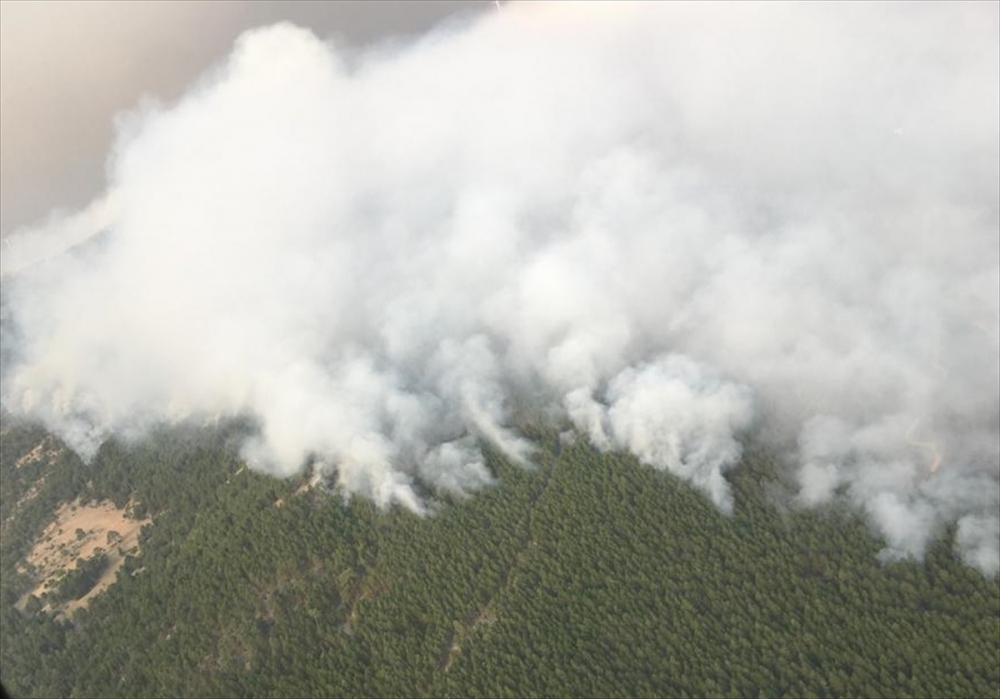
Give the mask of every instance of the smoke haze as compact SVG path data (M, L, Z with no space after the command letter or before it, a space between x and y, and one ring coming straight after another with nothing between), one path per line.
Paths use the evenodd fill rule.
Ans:
M493 4L477 0L401 0L317 2L310 0L228 0L224 2L148 2L141 0L1 0L0 13L0 153L0 239L58 207L67 210L81 206L104 189L104 159L114 136L113 114L129 108L145 94L172 100L178 97L205 67L223 58L242 31L285 20L309 27L322 37L336 36L339 49L424 31L449 15L496 11Z
M55 218L12 239L4 251L5 301L17 332L2 390L5 407L40 418L86 459L109 434L138 435L157 422L251 413L261 428L243 454L254 467L284 477L312 460L349 492L424 512L417 481L463 495L494 483L478 445L485 439L517 462L531 464L533 446L512 427L520 414L570 424L599 448L629 450L645 463L685 478L727 512L733 501L724 474L740 462L742 438L763 423L796 467L802 507L845 499L865 511L886 541L885 557L919 556L947 522L957 522L960 554L988 575L1000 569L1000 245L1000 47L996 4L519 5L439 30L411 43L347 53L288 23L244 33L229 56L171 106L145 105L119 119L106 193L78 215ZM100 226L108 232L59 257L59 241L81 241Z

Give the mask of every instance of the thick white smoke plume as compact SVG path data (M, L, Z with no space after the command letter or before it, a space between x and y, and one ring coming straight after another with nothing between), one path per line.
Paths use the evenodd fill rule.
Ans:
M85 457L111 432L138 433L156 421L248 412L258 419L261 434L244 448L249 462L276 475L293 474L315 458L349 491L423 510L416 481L466 494L493 481L477 444L486 439L517 461L530 462L532 447L512 426L530 405L550 419L569 420L598 447L629 449L645 462L688 479L726 510L732 498L723 474L740 459L740 436L762 421L790 445L806 506L846 497L865 510L887 540L886 556L918 555L947 522L958 522L957 546L969 562L994 575L998 568L1000 322L998 12L997 4L594 4L517 5L405 45L346 56L306 31L286 24L253 31L176 106L142 109L124 120L108 168L109 194L82 217L114 207L108 232L88 245L3 280L17 339L2 390L7 408L39 416ZM47 240L71 235L86 219L47 223ZM11 244L28 251L29 230Z

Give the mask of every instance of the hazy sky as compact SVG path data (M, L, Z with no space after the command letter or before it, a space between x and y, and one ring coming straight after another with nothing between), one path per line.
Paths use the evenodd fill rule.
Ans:
M493 2L305 2L301 1L197 2L49 1L3 0L0 8L0 237L43 217L54 207L75 210L104 189L105 159L112 139L114 114L133 107L144 93L172 101L205 69L228 54L236 37L244 30L285 19L313 29L320 37L334 37L340 44L361 45L396 35L424 31L451 14L492 10Z

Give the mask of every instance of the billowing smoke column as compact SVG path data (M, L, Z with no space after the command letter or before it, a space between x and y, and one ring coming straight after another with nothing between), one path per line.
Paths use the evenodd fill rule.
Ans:
M493 482L478 445L489 441L516 461L530 462L533 447L511 426L528 405L546 419L569 422L599 448L630 450L647 464L677 473L728 510L732 497L723 474L739 462L741 436L764 421L790 448L804 506L845 498L865 510L887 540L886 556L919 555L945 523L957 521L960 553L986 573L998 572L1000 322L998 12L996 4L616 5L513 6L409 44L345 55L302 29L283 24L244 34L229 58L170 108L145 108L123 119L109 166L109 194L82 213L24 233L6 247L5 302L16 320L17 342L2 390L6 407L42 418L86 458L109 433L138 434L157 421L248 413L261 425L244 456L257 467L283 477L315 457L347 491L423 511L415 482L466 494ZM84 252L53 257L27 274L10 275L34 242L71 238L105 215L109 232Z

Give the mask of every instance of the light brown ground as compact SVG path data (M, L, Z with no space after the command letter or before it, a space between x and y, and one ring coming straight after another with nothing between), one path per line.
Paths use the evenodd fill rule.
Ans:
M132 511L132 502L123 509L117 509L111 501L83 505L79 499L61 506L25 560L39 584L17 603L22 610L32 594L39 596L55 588L66 571L75 569L77 557L87 561L102 550L108 555L109 566L92 590L82 598L56 607L48 604L43 608L69 615L79 608L87 606L90 600L100 594L115 581L117 572L123 563L126 554L138 554L138 538L143 525L150 523L150 519L133 519L126 514ZM122 537L118 542L108 543L109 531L116 531ZM84 530L82 538L77 538L76 529Z
M39 493L44 485L46 480L46 476L42 476L35 484L31 486L28 490L18 501L15 506L15 510L20 508L35 498Z
M61 449L48 438L45 438L37 445L32 450L21 456L15 464L15 468L19 469L26 465L40 460L45 458L50 462L60 455Z

